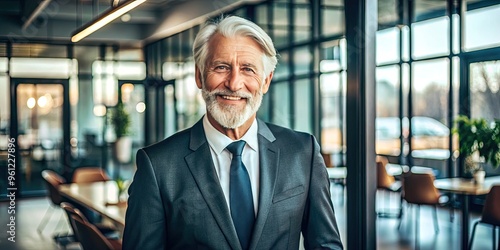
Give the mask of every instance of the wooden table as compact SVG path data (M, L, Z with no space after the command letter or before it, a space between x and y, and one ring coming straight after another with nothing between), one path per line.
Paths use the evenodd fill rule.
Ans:
M118 189L115 181L108 181L106 182L80 183L64 184L60 186L60 191L63 196L98 213L112 221L116 225L123 228L125 224L125 215L127 207L127 203L118 203Z
M462 207L462 231L461 235L462 239L462 249L467 249L469 241L469 197L476 195L483 195L489 193L490 188L495 184L500 184L500 176L493 177L486 177L484 183L480 184L474 183L472 179L456 178L450 178L438 179L433 182L436 188L442 191L458 194L463 196Z

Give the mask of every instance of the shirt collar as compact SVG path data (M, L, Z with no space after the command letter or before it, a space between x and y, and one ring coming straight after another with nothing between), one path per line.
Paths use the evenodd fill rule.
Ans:
M228 145L234 141L228 137L220 132L211 125L206 114L203 119L203 126L207 140L209 144L217 155L221 154ZM245 140L247 145L253 150L256 151L258 150L258 136L257 138L258 130L258 126L257 119L254 120L248 131L245 134L240 140Z

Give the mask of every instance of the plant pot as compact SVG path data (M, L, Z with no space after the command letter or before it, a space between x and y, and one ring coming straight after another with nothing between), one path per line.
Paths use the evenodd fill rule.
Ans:
M132 138L128 136L124 136L117 139L115 143L115 156L118 162L121 163L128 163L131 161L132 149Z
M483 170L480 170L476 171L473 175L474 181L476 184L480 184L484 183L485 175L485 171Z

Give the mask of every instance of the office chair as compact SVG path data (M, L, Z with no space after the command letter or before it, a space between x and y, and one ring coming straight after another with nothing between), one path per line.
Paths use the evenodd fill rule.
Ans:
M491 189L487 195L485 201L480 219L474 223L470 241L469 244L468 249L472 249L473 242L475 233L476 227L479 223L488 224L493 227L493 250L496 246L496 227L500 225L500 185L494 185ZM500 241L499 245L497 249L500 249Z
M382 194L389 193L389 201L391 193L396 193L400 194L401 188L401 183L402 182L395 180L394 176L388 174L386 168L388 161L387 157L381 156L376 156L377 176L377 190L382 191ZM378 212L377 215L381 217L394 217L401 218L401 212L395 214L384 211L382 212ZM402 197L399 194L400 198L400 207L402 206L401 201ZM386 200L384 196L384 201Z
M76 234L78 239L84 250L93 250L97 249L101 250L107 249L112 250L116 249L122 250L122 244L121 240L115 240L106 238L96 227L87 221L83 220L80 216L73 214L70 217L71 223L73 223L76 230Z
M434 211L433 215L435 232L437 233L439 232L439 228L437 216L437 205L441 205L440 199L441 195L434 185L434 176L429 173L407 173L403 178L403 198L409 205L413 204L417 205L416 215L415 232L415 248L418 249L418 239L420 224L419 213L420 215L420 205L429 205L434 207L433 211ZM402 220L401 219L398 228L400 228Z
M62 184L66 183L65 179L55 172L51 170L43 170L41 174L46 186L51 203L47 209L42 220L37 228L38 233L42 233L48 221L52 216L54 210L60 206L60 203L64 200L60 193L58 187Z

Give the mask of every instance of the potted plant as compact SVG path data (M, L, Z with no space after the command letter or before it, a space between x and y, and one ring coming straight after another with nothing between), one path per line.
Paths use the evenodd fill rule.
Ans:
M111 114L111 123L113 127L116 136L115 149L115 155L118 162L122 163L126 163L130 162L131 158L132 144L132 140L130 136L131 132L131 120L130 115L126 109L124 104L120 101L113 110Z
M485 173L482 165L485 163L490 163L494 169L500 166L500 120L496 120L492 123L488 123L484 118L471 119L461 114L455 121L457 126L454 129L454 133L458 134L460 149L459 148L460 154L464 156L464 166L465 174L475 176L478 178L477 182L481 182L484 177Z

